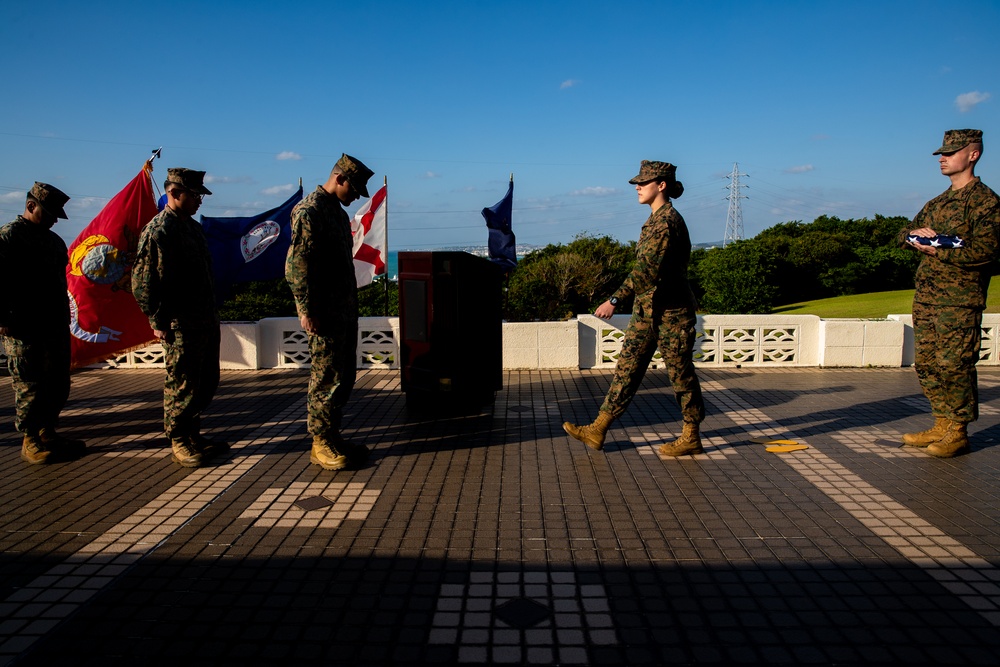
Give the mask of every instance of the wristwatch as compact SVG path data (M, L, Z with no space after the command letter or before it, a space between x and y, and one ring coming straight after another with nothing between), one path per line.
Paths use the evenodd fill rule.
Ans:
M619 300L617 297L611 296L608 301L613 307L617 307Z

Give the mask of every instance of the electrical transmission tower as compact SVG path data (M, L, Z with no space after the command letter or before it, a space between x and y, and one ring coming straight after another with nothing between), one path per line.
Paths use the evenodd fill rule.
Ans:
M747 177L747 174L740 174L738 164L734 162L733 171L728 177L732 182L725 187L730 190L730 194L726 197L729 201L725 234L723 243L723 247L732 242L738 241L744 237L744 228L741 204L740 200L748 197L741 194L741 187L749 187L740 183L740 177Z

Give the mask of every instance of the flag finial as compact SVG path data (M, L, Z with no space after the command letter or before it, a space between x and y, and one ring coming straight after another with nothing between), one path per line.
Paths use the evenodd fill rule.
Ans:
M143 168L147 174L151 174L153 171L153 160L158 158L161 156L162 146L158 148L153 150L151 155L146 161Z

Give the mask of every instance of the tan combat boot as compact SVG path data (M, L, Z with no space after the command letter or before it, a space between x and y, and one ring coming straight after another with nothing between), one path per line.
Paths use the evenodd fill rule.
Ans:
M39 436L30 434L25 434L23 440L21 454L21 459L30 464L43 464L48 461L52 453Z
M902 440L905 446L920 447L925 447L942 439L947 432L949 420L942 417L937 417L934 426L927 430L919 432L904 434Z
M348 459L346 455L339 452L336 447L329 439L319 436L315 436L313 440L310 458L311 463L316 464L327 470L339 470L345 468L348 463Z
M605 412L599 412L595 420L592 424L583 426L578 426L568 422L564 422L563 427L564 431L573 438L582 442L592 449L600 451L603 447L607 432L613 420L612 414Z
M700 439L699 424L691 422L684 422L681 437L672 442L661 445L659 451L662 455L677 457L675 456L699 454L704 452Z
M171 438L172 456L172 460L184 467L189 467L193 468L198 467L202 464L203 456L190 437Z
M928 454L941 458L948 458L969 452L971 450L967 430L967 424L948 420L945 420L947 423L945 435L939 440L928 445L926 450Z

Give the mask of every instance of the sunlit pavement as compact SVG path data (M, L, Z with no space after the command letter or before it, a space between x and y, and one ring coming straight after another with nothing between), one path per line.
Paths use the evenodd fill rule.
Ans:
M359 470L328 472L310 464L305 428L306 371L229 372L203 422L207 432L234 445L229 456L203 469L185 469L174 463L160 431L163 371L90 370L77 374L60 428L89 442L88 456L74 462L32 467L20 460L9 377L0 377L0 546L0 664L49 665L441 664L616 665L701 664L997 664L1000 629L1000 368L980 371L982 416L973 426L973 453L944 461L898 445L901 433L932 424L912 369L699 370L708 405L704 455L662 460L656 447L680 434L679 412L664 371L650 371L630 412L613 426L604 452L594 452L563 435L561 421L590 422L610 381L607 371L510 371L494 405L476 415L437 417L408 411L396 371L362 371L345 422L345 435L372 448L370 461ZM751 438L792 440L809 448L776 453Z

